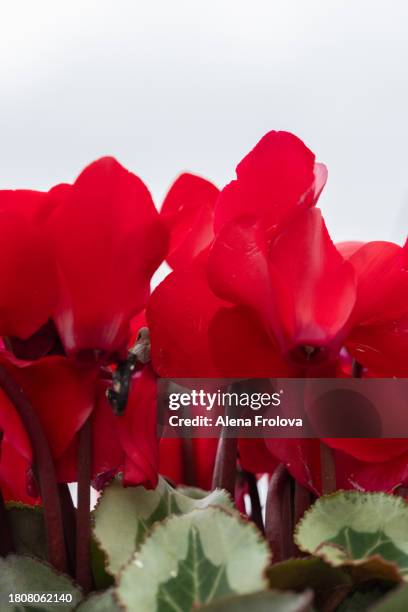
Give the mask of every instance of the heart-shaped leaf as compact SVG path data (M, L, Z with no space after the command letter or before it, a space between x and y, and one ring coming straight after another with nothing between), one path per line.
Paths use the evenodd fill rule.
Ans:
M217 599L261 590L266 587L265 570L269 562L269 548L254 526L237 515L218 508L208 508L179 516L173 516L163 523L156 525L139 550L121 573L117 593L120 601L130 610L155 610L159 612L179 611L186 612Z
M256 593L243 595L219 600L201 608L202 612L295 612L312 612L311 603L313 599L313 595L311 591L304 592L299 594L295 593L274 591L264 591Z
M7 503L7 512L9 523L11 528L15 552L19 554L26 554L45 560L47 556L46 537L42 509L36 506L30 506L13 502Z
M394 589L384 597L379 600L376 604L369 608L369 612L406 612L408 609L408 585L404 585L404 586Z
M121 612L121 609L117 603L114 596L114 592L112 588L107 590L99 593L94 593L84 599L76 609L75 612Z
M101 549L97 541L92 537L91 546L91 561L93 578L96 590L100 590L107 589L113 585L114 579L111 574L107 573L106 568L106 555Z
M408 505L401 497L377 493L362 493L355 491L340 491L331 495L320 498L306 513L295 530L295 540L300 549L311 554L321 557L334 566L348 565L357 568L359 572L367 578L376 577L386 580L398 580L400 576L408 580Z
M336 612L361 612L369 610L373 604L382 599L389 588L388 586L377 585L376 583L370 582L365 586L360 587L354 591L341 602L339 606L335 608Z
M13 612L17 609L38 609L46 611L63 610L64 608L69 610L73 609L82 597L80 590L67 576L57 573L47 564L42 561L26 556L20 556L12 554L5 558L0 558L0 594L2 595L1 610ZM9 594L35 594L39 595L57 593L67 597L64 604L60 601L47 601L31 602L13 603L10 599Z
M160 478L157 488L153 490L147 490L143 487L123 487L120 479L114 479L104 491L94 512L94 534L101 548L105 552L107 559L107 570L114 576L126 562L127 562L143 540L146 534L155 523L164 519L173 514L178 515L190 512L194 509L201 509L209 506L216 505L231 509L232 505L231 499L225 491L216 490L203 497L190 497L171 487L164 479Z
M340 601L350 591L353 586L353 582L349 574L341 568L333 567L318 558L310 557L301 559L291 559L272 565L267 571L267 575L269 582L269 586L274 589L278 589L298 591L302 591L308 588L313 589L315 603L319 609L325 605L328 601Z

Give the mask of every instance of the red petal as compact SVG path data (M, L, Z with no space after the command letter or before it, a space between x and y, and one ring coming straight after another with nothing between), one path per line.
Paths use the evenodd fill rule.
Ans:
M98 381L95 409L92 416L92 424L93 440L92 444L93 452L93 478L97 478L100 475L109 472L115 472L124 463L124 451L121 445L117 430L117 423L118 417L114 413L111 406L107 400L106 393L107 383L102 381Z
M332 243L319 210L313 209L302 212L273 242L268 253L267 246L260 226L249 218L243 218L231 223L222 230L213 245L209 260L209 280L214 291L222 298L251 307L257 314L271 338L275 337L279 342L283 351L291 354L296 361L306 359L307 355L303 354L302 347L309 346L315 349L318 357L327 357L327 349L338 350L346 332L345 328L355 301L355 282L353 267L342 258Z
M69 446L75 435L89 416L93 408L95 373L93 369L85 368L63 357L49 357L27 364L21 363L19 367L12 363L2 354L1 359L2 363L22 388L36 412L42 424L53 454L54 458L62 456Z
M212 478L218 441L215 437L210 439L204 438L197 438L192 440L193 457L192 458L193 463L192 470L194 474L194 486L207 490L211 490L212 484ZM183 444L182 439L176 438L163 438L160 442L160 473L169 478L176 484L186 484L185 467L182 448Z
M193 449L194 467L196 486L205 490L212 490L212 479L218 443L218 439L213 438L209 439L203 438L198 438L193 440Z
M247 216L229 223L218 235L210 251L208 262L208 277L211 287L216 295L225 300L250 307L259 315L260 319L270 333L272 338L276 327L275 323L279 318L276 308L274 289L271 285L269 273L269 263L267 257L268 248L263 230L258 222L252 217Z
M336 243L336 248L345 259L349 259L357 250L361 248L364 244L363 242L355 241L344 241L346 242Z
M112 158L103 158L86 168L72 187L58 190L52 197L61 199L47 223L52 237L59 270L60 298L55 320L67 352L91 349L112 352L122 349L126 345L130 319L144 307L149 293L149 284L151 276L162 260L166 252L167 234L156 210L148 190L140 179L126 170Z
M387 461L392 459L402 454L403 452L408 451L408 439L390 439L344 438L341 439L325 439L324 442L332 448L340 450L353 457L362 461L373 463Z
M133 377L128 403L124 415L116 418L116 426L120 443L125 454L124 483L136 485L142 484L149 488L156 488L158 479L159 445L157 434L156 408L157 398L156 378L149 367L145 367L142 371Z
M320 441L313 439L287 439L283 440L277 439L266 439L265 443L268 449L276 459L285 464L288 470L295 479L301 484L316 494L320 494L321 488L320 457Z
M213 219L214 207L219 191L212 183L198 176L186 173L179 176L170 189L163 203L161 217L169 231L170 237L170 246L167 258L168 264L174 268L191 264L193 259L197 255L213 241Z
M246 470L253 473L265 473L272 474L279 463L278 459L271 454L263 439L256 439L244 438L239 440L239 454L242 467Z
M396 487L408 481L408 471L407 467L408 453L403 453L387 461L374 463L363 462L341 451L334 451L334 456L336 471L336 483L338 488L363 490L392 492ZM321 495L320 441L311 439L297 440L287 440L269 439L265 441L267 447L274 457L285 464L292 476L301 484L316 494ZM374 449L374 440L364 442L371 442ZM381 440L385 443L390 441Z
M349 258L356 271L357 279L357 299L353 318L357 323L380 322L398 318L408 314L408 247L404 249L395 244L387 242L370 242L361 247Z
M290 367L257 319L255 314L245 307L236 307L232 308L221 308L215 315L210 326L210 340L213 359L221 375L227 378L251 377L256 378L282 376L280 377L294 376L293 368Z
M293 332L290 328L292 322L287 318L288 339L294 346L311 345L323 346L327 345L340 335L349 317L355 303L355 281L352 266L340 256L332 242L325 226L321 213L317 208L307 211L293 222L288 229L278 236L271 249L270 258L274 272L271 277L274 284L278 280L281 293L276 298L280 300L281 312L293 313Z
M360 325L354 329L347 340L347 347L349 351L355 358L359 362L365 366L379 377L395 376L398 377L408 377L408 317L377 325Z
M404 453L388 461L377 463L367 463L359 461L339 451L336 455L336 462L338 486L345 489L357 489L363 491L383 491L391 494L397 487L408 484L408 453Z
M163 438L160 440L159 453L159 473L168 478L178 485L184 482L182 449L182 438Z
M29 463L31 463L32 455L31 445L25 429L17 411L4 392L0 389L0 464L2 464L3 458L3 451L6 445L10 445Z
M3 496L6 501L14 501L29 504L33 504L37 502L38 498L30 496L28 488L28 480L27 476L32 465L31 460L29 460L18 451L17 451L13 445L4 439L1 445L0 478L0 486Z
M292 217L295 212L315 204L327 178L327 172L324 164L315 164L315 155L295 136L287 132L279 132L271 131L264 136L250 153L237 166L237 180L233 181L223 189L218 200L215 213L215 223L216 233L229 221L244 214L256 214L260 219L269 236L282 223Z
M209 345L208 334L208 328L211 320L218 308L223 305L222 301L215 297L209 289L206 277L206 257L200 255L189 269L177 270L168 276L156 289L151 296L147 310L147 319L151 335L152 355L152 360L155 371L162 377L215 377L219 374L212 361Z
M91 417L92 431L92 474L93 486L99 490L123 467L125 457L116 429L116 417L105 396L106 384L102 381L98 381L95 407ZM69 483L77 481L78 439L77 434L65 452L56 462L57 474L59 482Z
M2 256L0 262L0 284L1 288L0 309L0 334L19 337L25 339L30 336L49 319L55 307L56 295L56 284L55 265L49 250L42 227L35 219L44 202L45 194L27 191L0 192L0 249Z

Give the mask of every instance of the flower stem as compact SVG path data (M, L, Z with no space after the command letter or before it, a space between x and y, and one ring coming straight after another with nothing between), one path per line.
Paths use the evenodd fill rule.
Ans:
M328 446L322 442L320 442L320 455L321 477L321 489L323 495L329 494L335 491L337 487L336 484L336 474L334 457L333 450Z
M44 517L46 533L48 560L58 571L67 572L67 565L62 516L55 469L49 445L41 424L35 411L20 387L12 378L4 366L0 365L0 386L13 404L19 415L30 440L38 473L41 497L44 509Z
M11 528L4 499L2 493L0 486L0 556L5 556L14 550L14 545L13 541ZM1 446L3 435L2 431L0 431L0 459L1 457Z
M311 492L296 481L294 483L294 494L293 517L293 528L295 529L296 526L303 517L304 513L308 510L311 505L312 501L312 496ZM304 553L294 544L294 557L304 556Z
M6 508L1 490L0 491L0 556L6 556L14 550L14 545L12 537L11 527L9 522Z
M311 492L295 480L294 503L294 524L296 525L302 518L304 514L309 508L312 502L312 496Z
M90 502L90 491L92 471L92 440L91 417L85 423L79 433L78 462L77 472L78 486L78 498L76 532L76 579L78 583L87 594L92 588L91 553L91 525Z
M248 490L251 502L251 519L256 525L263 534L264 532L264 526L263 522L262 511L256 477L253 473L245 471L244 474L247 481L248 486Z
M284 465L280 464L274 472L270 480L266 502L265 517L265 532L266 538L273 552L273 563L282 561L292 557L294 553L293 530L292 491L292 485L291 478Z
M353 360L352 369L352 374L353 378L361 378L363 374L363 366L357 360Z
M219 440L215 462L213 477L213 489L218 488L224 489L229 492L233 500L235 499L236 464L237 454L237 439L221 437Z
M68 485L65 483L60 483L58 486L63 519L65 540L67 552L70 575L75 577L76 547L76 511Z

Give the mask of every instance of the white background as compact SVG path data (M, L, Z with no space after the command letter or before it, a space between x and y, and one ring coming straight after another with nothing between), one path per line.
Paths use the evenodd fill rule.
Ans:
M267 130L284 129L297 133L329 168L329 180L321 204L334 239L392 239L402 242L408 226L408 3L403 0L206 0L145 0L6 0L0 0L0 188L21 187L46 188L57 182L73 180L85 164L104 154L112 154L146 181L158 204L173 178L184 169L197 172L222 185L233 177L235 165Z

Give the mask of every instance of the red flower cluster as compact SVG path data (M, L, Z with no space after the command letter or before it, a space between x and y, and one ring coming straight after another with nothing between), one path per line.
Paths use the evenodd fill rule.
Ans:
M188 174L181 175L170 189L159 214L144 183L109 157L88 166L72 185L58 185L46 193L27 191L0 191L0 214L2 219L0 277L0 333L4 340L0 366L21 388L37 414L48 440L60 482L76 481L78 434L86 422L92 422L93 474L96 483L122 469L125 482L155 486L160 464L155 418L156 375L174 377L321 377L350 376L352 360L359 364L362 376L408 377L408 242L403 247L387 242L333 244L316 203L328 177L326 169L297 137L285 132L269 132L237 166L237 177L221 191L204 179ZM408 481L408 440L324 440L334 449L338 486L390 490ZM31 501L38 496L31 443L10 398L0 390L0 424L1 440L0 485L5 496ZM282 461L297 480L316 493L321 491L319 440L240 440L239 449L242 467L253 472L270 472ZM161 471L176 481L186 481L182 442L166 440L161 445ZM198 440L193 442L197 484L208 488L214 461L215 441ZM129 367L128 350L144 319L144 308L151 335L152 362ZM150 279L168 252L167 259L173 270L149 297ZM124 394L125 413L118 417L121 408L111 400Z
M155 427L155 378L149 366L139 370L133 378L125 416L116 418L105 394L112 378L111 364L121 363L126 357L132 331L132 319L144 309L150 293L150 278L166 254L168 239L167 231L155 208L149 191L139 178L126 170L113 158L103 158L87 167L73 184L58 185L46 193L27 191L0 191L1 241L0 284L0 331L4 341L0 364L18 384L32 405L46 434L61 482L76 481L78 433L88 418L92 422L93 476L98 480L122 468L129 482L156 485L158 453ZM0 429L2 433L0 471L0 481L4 496L33 502L38 495L32 464L33 450L17 412L5 393L0 390Z
M324 377L349 376L352 359L363 367L363 376L387 377L408 375L408 242L403 247L387 242L333 244L316 203L327 178L326 169L297 137L285 132L269 132L238 165L236 178L217 195L207 182L182 176L167 196L162 215L175 237L170 262L174 270L154 292L149 303L147 317L152 336L152 357L155 370L163 376L206 377ZM408 480L408 440L355 440L325 440L334 449L338 486L390 490ZM240 455L244 468L257 472L272 472L277 460L284 463L296 479L316 493L321 491L319 440L240 440Z

